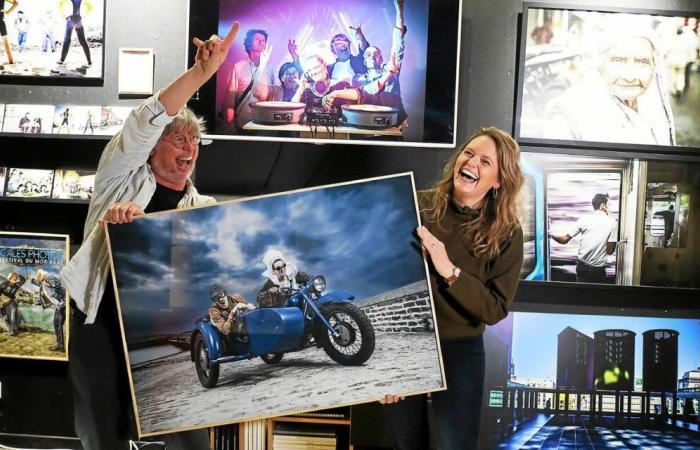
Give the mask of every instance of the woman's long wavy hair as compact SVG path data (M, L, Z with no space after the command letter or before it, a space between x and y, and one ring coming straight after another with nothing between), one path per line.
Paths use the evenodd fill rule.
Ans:
M519 162L520 153L518 144L509 134L495 127L486 127L478 130L452 155L444 168L441 179L429 190L428 204L424 211L428 221L439 224L447 209L454 186L454 171L457 160L471 141L480 136L488 136L496 144L500 186L495 195L493 188L486 195L478 217L464 224L461 231L466 242L470 241L473 255L491 260L500 254L502 244L520 224L518 218L518 200L523 178Z

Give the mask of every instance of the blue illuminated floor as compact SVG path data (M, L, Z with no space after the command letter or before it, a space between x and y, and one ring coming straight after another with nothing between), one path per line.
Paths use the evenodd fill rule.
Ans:
M697 425L687 430L675 428L669 429L618 428L599 426L587 429L579 418L572 417L564 420L568 423L562 423L548 415L540 414L523 424L520 429L501 443L498 448L503 449L573 449L589 450L596 449L630 449L647 448L677 450L696 450L700 448L700 435L697 431Z

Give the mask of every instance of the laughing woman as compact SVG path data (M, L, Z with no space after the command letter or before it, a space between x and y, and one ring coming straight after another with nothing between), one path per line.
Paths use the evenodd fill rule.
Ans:
M523 256L523 234L516 214L518 195L523 179L519 162L519 147L511 136L496 128L480 128L448 161L440 181L430 189L419 193L419 203L423 225L418 230L422 248L429 260L430 278L435 305L448 390L432 394L438 446L439 450L477 449L484 379L485 359L482 335L486 325L494 325L505 317L516 293ZM428 448L425 426L426 403L425 394L404 399L393 395L386 395L382 400L396 448L402 450Z

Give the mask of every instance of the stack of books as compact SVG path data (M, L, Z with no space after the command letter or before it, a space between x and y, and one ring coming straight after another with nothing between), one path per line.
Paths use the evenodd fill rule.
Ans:
M239 448L238 436L239 424L232 424L230 425L226 425L214 427L214 443L213 450L238 450Z
M334 429L313 424L291 423L276 423L273 433L273 450L336 450L337 442L337 437Z

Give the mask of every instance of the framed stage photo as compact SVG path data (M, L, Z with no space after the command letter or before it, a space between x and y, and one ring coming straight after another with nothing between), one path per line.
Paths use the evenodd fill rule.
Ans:
M146 436L378 400L388 393L408 395L446 389L426 264L412 234L419 224L412 174L403 174L253 198L179 211L150 214L125 225L108 225L108 240L139 435Z
M697 33L700 11L667 11L601 7L567 6L544 3L524 3L517 94L515 134L521 144L547 144L634 151L698 152L700 148L700 100L693 87L700 82L697 66L698 37Z
M217 74L214 86L202 88L192 108L206 118L210 135L220 139L307 142L338 142L353 144L453 148L456 138L459 50L462 0L438 1L410 0L309 0L292 4L279 0L257 0L252 8L249 3L233 0L221 0L214 5L204 0L190 0L189 42L193 37L211 34L211 24L216 22L219 35L226 34L234 20L240 22L239 35ZM190 45L190 61L194 60L196 47Z
M104 73L104 48L105 0L47 0L13 1L5 1L4 15L0 15L0 21L7 32L7 45L0 45L0 78L2 82L67 85L74 84L97 85L102 84Z
M59 279L59 272L69 259L69 236L58 234L43 234L12 232L0 232L0 308L3 312L0 316L0 357L63 360L68 360L68 296Z

